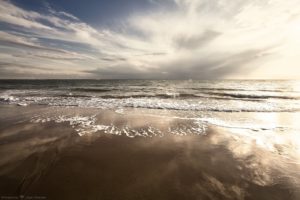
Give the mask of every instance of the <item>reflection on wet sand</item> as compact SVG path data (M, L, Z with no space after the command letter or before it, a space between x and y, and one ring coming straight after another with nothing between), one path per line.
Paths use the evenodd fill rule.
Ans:
M42 196L50 199L181 199L300 199L299 177L299 164L286 155L264 149L252 138L243 137L238 134L233 134L226 129L210 126L203 135L191 134L183 136L166 134L162 137L139 137L131 138L124 135L112 135L99 131L95 134L88 134L81 137L75 131L67 122L57 123L51 121L43 123L32 123L28 120L9 126L2 126L0 134L0 194L7 196L19 195ZM144 118L126 117L105 112L105 114L98 113L98 120L108 123L112 121L119 126L128 125L137 128L141 128L149 123L164 130L169 130L164 126L181 126L177 120L154 120L154 118Z

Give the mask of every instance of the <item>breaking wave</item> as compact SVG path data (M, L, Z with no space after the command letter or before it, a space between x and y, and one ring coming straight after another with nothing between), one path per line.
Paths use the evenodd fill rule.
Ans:
M287 100L281 101L260 102L252 101L245 103L238 100L204 99L200 100L186 99L174 99L152 98L109 98L87 97L74 97L70 96L62 97L39 97L35 96L27 97L2 96L0 99L0 104L10 104L23 106L30 105L67 106L65 107L73 106L87 108L112 109L125 107L132 108L164 109L169 110L180 110L203 111L226 112L291 112L300 110L300 103L297 101L293 101L287 102Z
M123 126L117 126L113 124L105 125L101 124L97 124L97 119L95 115L91 116L73 116L59 115L61 116L49 117L34 116L31 120L32 123L44 123L53 121L57 123L68 123L76 131L79 136L82 136L88 134L93 134L97 132L103 132L107 134L120 135L124 135L131 138L138 137L152 137L157 136L161 137L166 134L170 134L182 136L189 134L194 134L196 135L205 134L205 130L207 129L207 125L198 121L194 121L188 124L184 123L180 126L173 126L175 127L170 126L167 130L162 130L153 126L146 126L142 128L134 128L127 125Z

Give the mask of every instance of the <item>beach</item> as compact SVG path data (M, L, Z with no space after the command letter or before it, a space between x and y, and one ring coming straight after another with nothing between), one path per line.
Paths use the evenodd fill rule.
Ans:
M91 1L47 0L0 0L0 200L300 200L300 0L241 0L237 1L223 0L95 0Z
M0 146L1 144L0 189L1 199L17 198L38 199L299 199L299 163L288 143L282 145L257 139L242 136L230 129L213 125L209 125L200 132L181 134L180 128L187 129L189 122L193 128L193 124L190 120L173 117L171 113L163 118L153 114L156 110L147 115L141 110L137 109L127 110L127 114L108 110L83 109L71 107L62 108L42 106L31 106L1 105L1 113ZM124 127L137 130L137 134L133 136L124 132ZM54 116L70 116L68 120L57 121ZM105 127L114 124L114 131L110 128L94 128L98 123ZM70 119L75 116L83 122L75 123ZM92 116L96 118L95 123L86 116ZM148 127L150 123L153 128L152 132ZM243 136L248 131L242 130ZM49 118L40 118L45 115Z

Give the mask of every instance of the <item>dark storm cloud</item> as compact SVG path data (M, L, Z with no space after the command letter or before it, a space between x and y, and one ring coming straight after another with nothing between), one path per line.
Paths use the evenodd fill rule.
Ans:
M9 71L14 72L12 71L19 70L37 70L50 71L54 71L54 69L42 67L34 66L29 65L25 64L9 62L1 62L0 60L0 70ZM1 73L1 75L5 75L3 74Z
M188 78L197 79L220 79L224 78L229 74L241 72L246 74L253 70L254 66L248 67L247 64L251 63L260 59L265 59L265 57L260 55L266 51L270 49L251 49L232 55L225 55L220 58L205 58L193 60L194 61L183 60L166 65L166 71L171 78L178 79L190 79Z
M59 70L48 67L42 66L44 67L33 66L26 64L14 63L0 62L0 79L28 79L26 78L33 79L45 79L49 78L56 79L62 78L62 79L66 78L65 73L60 73L60 71ZM67 78L82 78L82 76L74 74L69 74L71 75Z
M53 69L49 68L40 67L27 65L27 64L16 63L2 62L0 60L0 78L23 78L21 77L28 78L33 78L37 75L36 74L32 72L39 71L44 71L45 74L49 74L49 72L55 72Z
M67 79L65 78L74 79L79 79L83 77L79 75L75 75L71 74L67 77L66 78L65 74L61 74L53 72L52 73L46 72L34 72L36 73L29 72L22 70L19 71L6 69L0 69L0 79Z
M92 70L85 70L82 72L89 74L89 77L93 78L100 77L98 78L109 79L150 79L156 77L162 78L158 76L162 73L161 72L153 71L150 74L148 70L143 70L127 64L123 64L125 65L120 65L110 66L106 68L100 68Z
M113 62L116 61L124 61L128 60L125 58L111 57L104 57L102 58L101 59L101 60Z
M190 49L190 50L201 47L202 46L207 44L219 36L222 33L212 30L206 30L205 32L199 35L187 36L189 35L182 35L174 39L174 43L177 48L182 49Z
M125 65L119 66L112 66L105 68L100 68L93 70L88 70L83 72L89 73L91 77L97 77L113 79L131 79L129 78L138 79L221 79L234 72L240 71L244 73L247 73L253 70L253 66L250 67L246 65L267 56L268 55L263 53L269 50L269 49L258 49L248 50L237 54L226 56L221 57L223 58L207 59L203 58L192 61L185 60L175 61L164 66L159 68L153 68L145 69L144 67L140 67L140 68L124 64Z

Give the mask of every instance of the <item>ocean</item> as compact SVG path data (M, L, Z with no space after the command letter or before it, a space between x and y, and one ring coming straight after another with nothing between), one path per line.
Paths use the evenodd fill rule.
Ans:
M214 81L178 80L171 81L167 80L62 80L0 80L0 100L1 104L19 104L38 105L61 106L71 106L101 108L111 108L128 107L156 109L178 110L201 111L224 112L293 112L300 111L300 82L294 81L244 81L240 80L236 81L227 80L223 81Z
M262 115L270 113L296 113L300 111L300 82L294 81L270 81L260 80L256 81L250 80L224 80L210 81L188 80L0 80L0 104L6 104L23 106L36 105L42 105L52 107L74 107L83 108L106 109L112 110L123 113L132 108L145 112L146 109L154 115L161 116L167 112L172 113L172 117L181 117L199 120L217 125L240 128L259 129L265 129L296 128L293 124L280 122L276 125L258 121L255 116L246 120L241 120L240 116L244 113L257 113ZM222 113L231 113L232 118L222 117Z

